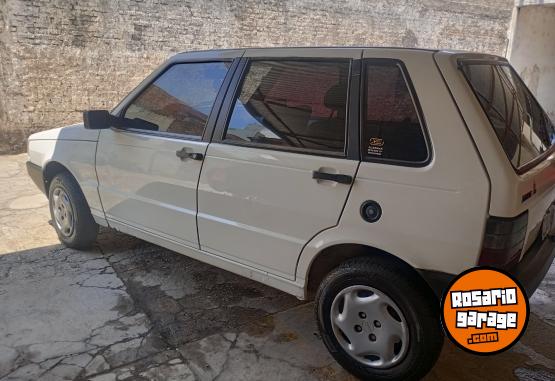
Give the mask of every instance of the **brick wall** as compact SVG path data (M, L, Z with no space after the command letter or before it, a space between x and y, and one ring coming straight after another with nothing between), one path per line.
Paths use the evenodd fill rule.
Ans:
M128 1L94 0L0 0L0 152L14 152L24 149L24 138L32 132L80 121L82 110L90 108L111 108L148 73L169 55L177 51L226 47L266 46L349 45L398 46L462 49L505 54L513 0L453 0L428 0L395 2L384 0L285 0L211 0L132 0Z

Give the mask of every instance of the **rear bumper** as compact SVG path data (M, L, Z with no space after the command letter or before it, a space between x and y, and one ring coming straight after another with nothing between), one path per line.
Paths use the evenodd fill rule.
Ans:
M27 171L30 177L38 188L44 193L45 193L45 187L43 175L42 167L31 162L32 161L27 161L26 163Z
M544 240L538 239L526 253L521 261L511 269L509 271L522 285L525 289L529 298L534 293L547 273L555 257L555 239L552 235Z
M542 241L539 237L526 253L521 261L507 272L512 275L519 281L526 291L528 297L531 297L542 281L549 270L555 258L555 237L551 236ZM433 271L421 270L419 272L437 296L440 301L443 296L444 292L456 275Z

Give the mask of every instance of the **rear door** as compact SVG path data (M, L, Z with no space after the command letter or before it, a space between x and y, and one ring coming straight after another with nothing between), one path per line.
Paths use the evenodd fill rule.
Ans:
M361 53L360 49L284 49L272 51L271 58L266 58L267 51L254 49L246 52L241 68L242 74L237 80L236 89L226 100L212 142L208 148L199 182L198 197L198 229L201 249L284 278L293 279L298 256L305 244L319 232L337 224L359 164L357 148L359 134L348 135L348 129L357 130L358 96L358 69Z
M136 95L124 108L119 115L134 121L134 128L123 129L113 128L101 131L97 154L97 171L99 179L99 192L109 224L123 230L136 229L135 233L152 235L184 245L199 248L196 221L197 204L196 195L198 178L207 145L206 129L215 119L218 95L226 80L232 66L232 60L216 60L204 62L178 62L167 67Z

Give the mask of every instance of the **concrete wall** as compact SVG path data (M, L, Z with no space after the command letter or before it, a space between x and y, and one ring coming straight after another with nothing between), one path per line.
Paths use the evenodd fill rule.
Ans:
M512 29L511 47L508 57L511 62L552 119L555 123L555 4L543 5L532 5L516 8Z
M31 132L80 121L82 110L90 108L111 108L150 71L174 51L227 47L298 45L359 45L452 48L488 52L502 55L506 54L507 34L513 6L513 0L413 0L398 2L383 0L262 0L258 1L248 0L133 0L129 1L89 0L0 0L0 152L24 150L24 138Z

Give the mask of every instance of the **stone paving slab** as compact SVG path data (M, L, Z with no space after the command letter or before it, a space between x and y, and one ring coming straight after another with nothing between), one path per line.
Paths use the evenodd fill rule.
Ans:
M175 346L210 335L216 331L237 326L295 306L301 303L298 299L275 289L164 249L125 235L109 232L100 236L99 243L108 261L126 285L128 291L135 301L145 311L168 345Z
M152 324L146 315L138 309L108 262L100 252L80 252L57 245L52 247L43 248L0 257L0 304L1 308L0 327L0 378L8 380L33 379L72 379L87 372L96 373L100 369L114 367L160 351L165 344L152 335Z
M25 163L27 154L11 156L0 155L0 255L34 248L38 248L59 243L55 231L46 227L50 217L47 199L36 187L32 181L27 175Z

